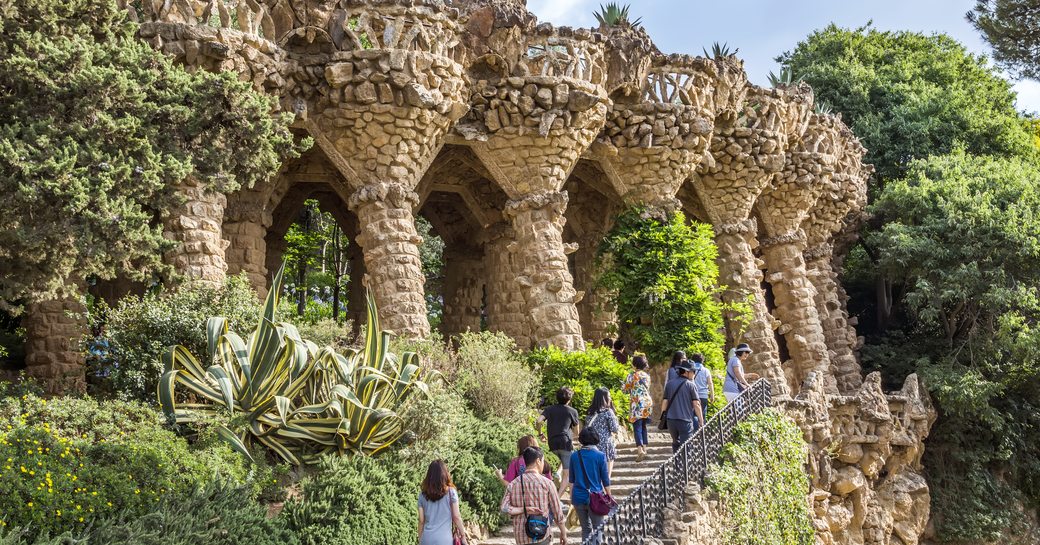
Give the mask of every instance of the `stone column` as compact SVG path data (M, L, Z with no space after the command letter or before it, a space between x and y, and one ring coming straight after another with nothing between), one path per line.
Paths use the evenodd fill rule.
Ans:
M486 274L488 326L491 331L501 332L514 339L518 347L523 350L529 349L532 345L523 296L516 281L517 269L514 258L510 249L514 244L514 237L512 228L505 224L498 224L488 230L488 237L485 243L485 268Z
M253 190L244 190L229 196L223 229L223 233L227 238L229 245L225 253L228 275L235 275L245 273L251 284L261 297L266 296L268 271L267 260L267 246L266 237L273 220L270 212L265 210L263 193Z
M225 252L229 243L223 238L222 227L227 200L226 195L206 190L195 182L188 179L178 188L184 200L182 204L166 212L164 216L164 237L179 244L164 255L164 260L188 280L218 286L222 284L227 271Z
M444 312L441 323L441 332L447 339L467 331L477 332L481 331L481 321L484 287L484 269L483 256L472 250L454 250L445 252L445 263L443 292Z
M579 247L575 254L575 287L582 295L577 305L580 325L585 339L591 340L595 346L603 338L613 335L617 328L617 317L616 310L610 302L609 294L595 285L597 274L595 263L598 243L604 234L597 233L593 236L585 236L579 242Z
M29 376L41 381L49 394L68 393L72 391L82 391L85 387L85 370L83 354L80 348L80 343L86 331L86 310L78 297L69 297L65 299L44 302L30 305L21 323L26 332L26 371Z
M364 284L366 273L363 251L357 243L356 238L352 237L348 248L349 260L349 279L347 301L347 315L352 322L352 333L355 337L361 334L361 327L367 320L366 290Z
M360 231L357 241L363 250L367 284L378 304L383 328L396 334L411 337L427 337L430 332L424 296L424 280L418 246L422 240L415 229L413 210L419 201L418 195L409 188L397 184L379 183L360 188L351 196L348 205L359 219Z
M828 349L815 302L816 290L808 277L803 252L807 239L800 226L824 189L830 182L836 160L835 143L838 136L834 118L814 114L807 130L792 150L787 153L783 172L776 177L775 183L764 191L755 206L767 236L760 242L768 273L767 277L775 297L776 313L781 323L779 331L785 337L792 361L785 369L790 384L797 389L812 371L816 372L828 393L838 393L831 368Z
M516 239L511 247L518 273L516 280L523 294L532 335L536 344L540 346L552 345L568 350L581 350L584 345L575 301L576 294L568 265L567 250L577 249L565 247L562 237L567 196L566 192L545 192L508 202L503 213L512 223Z

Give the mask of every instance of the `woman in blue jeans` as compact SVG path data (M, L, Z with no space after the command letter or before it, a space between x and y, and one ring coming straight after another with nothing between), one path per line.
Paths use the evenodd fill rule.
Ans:
M610 493L610 479L605 455L596 448L600 441L599 435L592 428L585 428L580 433L578 438L582 448L571 454L571 469L569 476L571 487L572 508L576 511L581 527L582 542L589 538L592 532L601 525L604 517L592 513L589 508L591 492L603 492Z

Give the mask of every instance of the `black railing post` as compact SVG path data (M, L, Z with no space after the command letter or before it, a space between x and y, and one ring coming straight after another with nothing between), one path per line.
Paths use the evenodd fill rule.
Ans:
M638 495L642 536L643 538L648 537L646 518L645 509L645 505L643 495L643 490L641 486L638 490Z

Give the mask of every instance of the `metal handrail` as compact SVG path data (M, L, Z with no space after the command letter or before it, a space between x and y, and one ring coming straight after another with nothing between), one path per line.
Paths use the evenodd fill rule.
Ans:
M647 537L664 538L664 508L683 503L686 486L694 479L703 484L710 463L717 459L726 443L730 441L737 425L751 415L760 412L771 405L771 386L767 380L760 379L713 416L649 477L630 493L590 536L582 545L641 545Z

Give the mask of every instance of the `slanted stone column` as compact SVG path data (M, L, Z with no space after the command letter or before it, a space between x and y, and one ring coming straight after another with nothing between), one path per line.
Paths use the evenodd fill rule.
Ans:
M443 286L443 297L444 305L441 330L446 339L467 331L477 332L481 331L481 317L484 287L484 268L483 255L472 249L456 249L445 252L444 260L445 264Z
M532 345L529 325L522 293L520 287L516 281L517 269L511 248L515 243L513 231L509 225L501 223L489 228L485 248L485 268L487 276L487 302L488 326L491 331L502 332L515 340L519 348L523 350L529 349Z
M717 121L710 149L714 161L700 165L694 178L694 186L714 227L719 254L718 262L724 301L735 304L750 299L753 317L743 336L738 336L740 326L733 316L726 316L727 340L731 346L743 340L755 350L746 369L771 380L778 389L777 395L788 395L787 382L779 360L779 349L774 336L774 321L767 308L762 287L762 274L753 250L757 228L751 214L753 203L783 166L787 140L783 102L786 98L781 91L752 88L747 91L747 105L732 118L733 126L723 126Z
M845 219L851 212L861 210L866 202L866 184L871 171L862 164L864 149L848 129L842 128L840 141L843 145L838 149L835 173L826 182L816 202L802 224L807 240L804 256L808 278L815 288L814 301L829 352L830 362L829 374L833 376L839 393L856 391L862 383L862 372L856 352L859 346L858 336L847 311L847 297L838 280L838 271L835 266L834 236L843 229Z
M264 195L258 190L244 190L229 196L223 227L223 233L229 244L225 254L228 275L235 275L245 273L254 289L262 296L266 296L268 271L267 262L267 244L265 238L273 221L270 211L265 209Z
M803 254L806 238L800 226L833 174L838 133L833 118L814 115L807 130L792 150L787 153L784 169L759 198L756 206L766 237L761 241L762 253L768 271L766 277L770 284L775 298L777 316L781 323L779 332L785 336L792 361L785 369L789 383L796 389L802 384L810 372L815 371L829 394L838 392L830 366L830 358L815 301L816 289L809 279Z
M348 204L359 220L360 231L357 240L363 250L367 284L378 304L383 328L399 335L414 337L427 337L430 331L426 310L424 291L424 280L418 246L422 240L415 228L413 212L419 201L418 195L410 189L397 184L382 183L366 186L354 192Z
M439 151L449 127L467 111L465 96L466 79L463 68L453 57L459 31L454 9L439 2L424 2L406 5L395 2L345 2L332 39L341 50L306 71L321 89L303 113L308 131L348 182L349 205L359 219L359 243L364 252L367 283L375 298L384 326L406 337L426 337L430 332L423 289L424 279L420 265L413 207L417 205L416 185ZM355 26L346 25L343 21L357 21Z
M45 302L30 305L21 323L26 331L26 373L43 383L48 393L55 394L82 391L85 387L85 365L80 343L86 331L86 309L77 296Z
M178 187L184 201L181 205L164 212L164 237L177 243L176 247L165 253L164 260L187 280L218 286L222 284L228 269L224 254L229 244L223 237L222 228L227 200L225 195L207 190L193 180L187 180Z
M597 278L596 263L596 255L599 241L604 237L601 231L590 236L586 236L578 241L579 249L574 253L575 287L580 297L577 307L581 329L585 339L597 344L601 339L612 335L617 327L617 317L616 310L611 304L609 294L594 284Z
M511 68L512 73L521 75L479 82L470 101L473 105L469 119L487 134L486 142L472 148L511 199L504 212L513 227L515 240L511 250L517 269L513 273L521 288L534 342L540 347L552 344L568 350L584 348L576 305L576 294L566 255L576 249L576 245L564 245L562 234L567 197L561 188L580 157L603 127L607 109L602 37L583 29L563 32L541 24L533 34L525 35L526 42Z
M347 300L347 316L351 321L352 333L355 337L361 334L361 326L367 321L367 311L366 292L364 284L364 279L366 275L365 267L364 254L357 242L353 236L348 247L349 263L349 278Z

